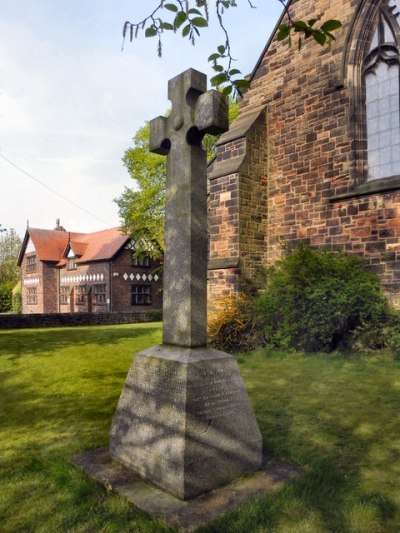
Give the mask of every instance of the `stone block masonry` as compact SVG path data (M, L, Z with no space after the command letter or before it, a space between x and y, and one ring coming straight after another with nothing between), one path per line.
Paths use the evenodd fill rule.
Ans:
M365 181L366 158L365 115L359 110L363 103L362 91L358 90L362 40L366 38L365 28L374 25L363 17L376 12L377 2L348 0L319 0L315 2L294 2L290 4L291 15L297 20L308 20L322 14L321 20L340 19L343 25L331 47L321 47L313 41L305 41L300 51L272 37L258 62L251 78L251 87L240 102L240 114L231 129L236 135L225 134L218 143L216 159L210 169L209 227L210 231L209 302L212 307L220 296L242 290L247 279L252 279L258 267L272 265L282 255L285 245L301 243L359 254L381 278L385 291L393 302L400 303L400 184L393 179Z

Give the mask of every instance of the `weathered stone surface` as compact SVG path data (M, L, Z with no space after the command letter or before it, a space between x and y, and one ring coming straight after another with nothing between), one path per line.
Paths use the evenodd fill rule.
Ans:
M169 117L158 117L150 122L150 151L167 156L167 173L165 227L165 245L163 305L163 343L185 346L204 346L207 342L207 320L206 316L207 296L207 197L206 154L201 145L203 136L207 133L222 133L228 129L228 108L226 99L216 91L206 92L207 82L205 75L191 68L168 82L168 96L172 103L172 109Z
M110 453L117 460L153 484L184 500L191 498L229 482L236 477L261 466L261 437L237 363L233 357L225 353L207 348L189 348L161 345L137 354L134 360L119 401L110 434Z
M189 499L227 483L241 474L260 468L262 458L261 436L235 359L228 354L207 348L207 201L206 156L201 144L205 133L220 133L228 128L227 100L217 91L206 92L206 76L192 69L169 81L168 93L172 104L171 116L155 118L150 124L150 146L153 151L167 156L167 173L163 310L163 344L136 355L122 392L110 432L110 453L118 461L146 480L183 500Z

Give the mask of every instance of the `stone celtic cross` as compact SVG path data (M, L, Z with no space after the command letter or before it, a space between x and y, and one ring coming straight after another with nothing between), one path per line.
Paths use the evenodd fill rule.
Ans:
M153 151L167 156L167 172L163 314L163 344L135 354L119 401L110 432L110 454L117 461L152 484L184 501L228 483L236 477L260 468L262 459L262 440L237 362L233 356L207 346L206 306L207 302L207 191L206 156L201 144L205 133L220 133L228 129L227 101L216 91L206 92L206 76L191 69L169 81L168 91L172 106L171 116L155 118L150 124L150 146Z
M171 80L168 85L168 96L172 104L172 110L169 117L157 117L150 122L150 151L167 156L167 172L165 226L165 247L163 309L163 343L189 347L205 346L207 342L207 170L206 154L202 147L202 140L205 133L218 134L228 131L228 105L225 97L215 90L206 92L207 79L205 75L193 69L189 69Z

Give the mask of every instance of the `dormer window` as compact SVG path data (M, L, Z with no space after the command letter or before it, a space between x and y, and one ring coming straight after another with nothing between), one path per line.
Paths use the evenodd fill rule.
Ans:
M67 270L76 270L77 266L76 265L76 257L74 252L71 247L69 250L67 256Z
M76 261L75 257L72 257L67 259L67 270L76 270L77 266L76 265Z

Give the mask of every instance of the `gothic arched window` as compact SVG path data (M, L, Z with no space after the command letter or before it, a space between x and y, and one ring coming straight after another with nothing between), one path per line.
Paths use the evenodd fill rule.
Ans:
M400 28L397 20L400 9L400 0L389 0L389 2L382 2L377 12L374 27L362 66L362 77L365 94L365 111L367 142L367 155L368 171L367 180L372 180L400 176L400 63L399 44Z

